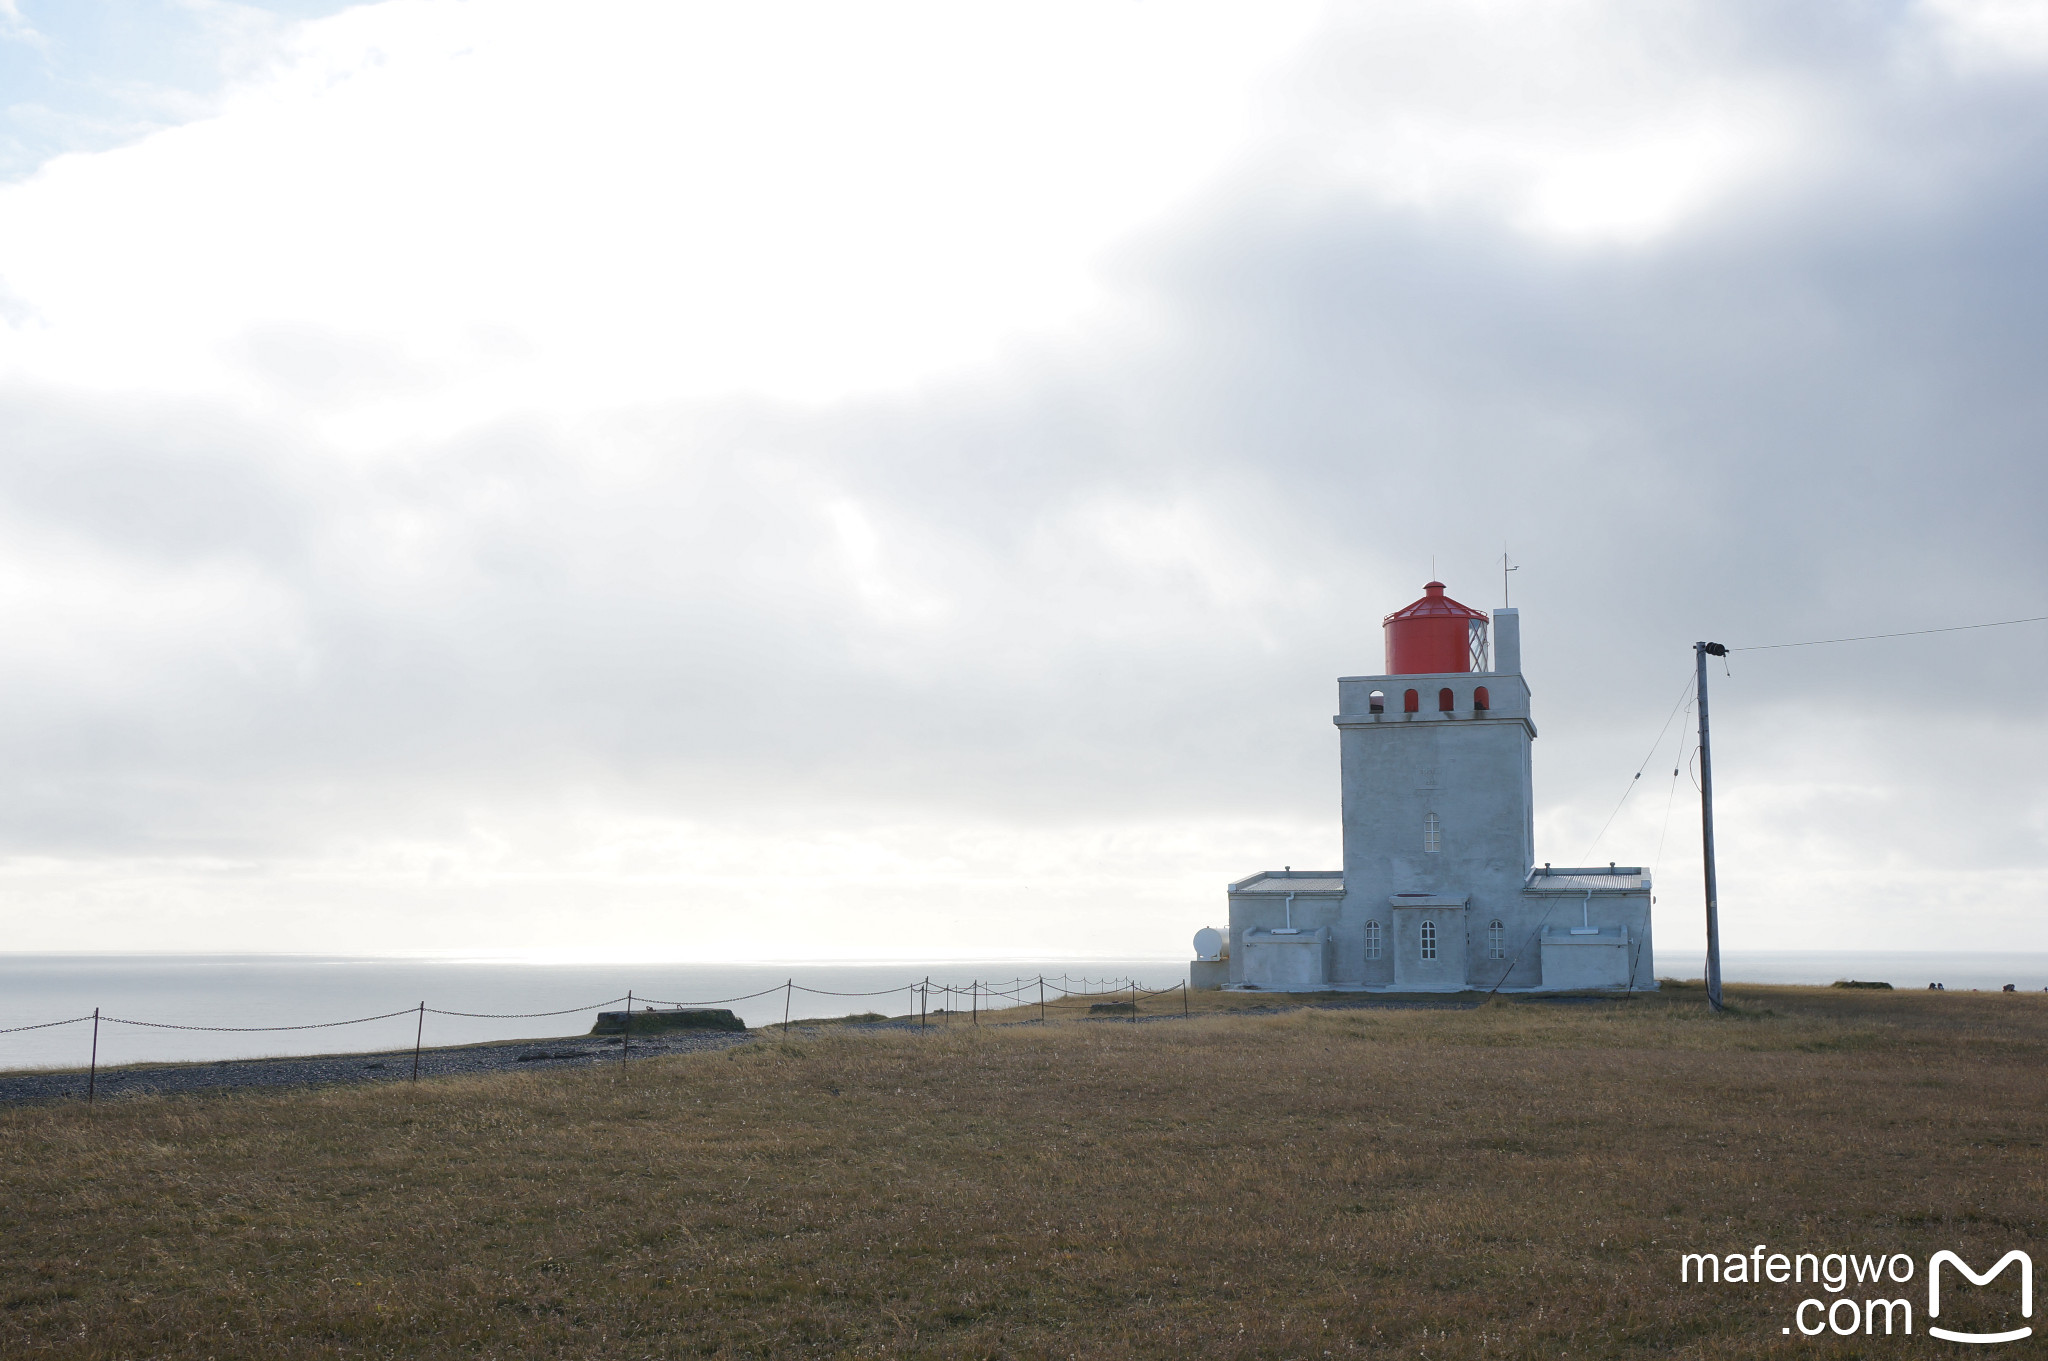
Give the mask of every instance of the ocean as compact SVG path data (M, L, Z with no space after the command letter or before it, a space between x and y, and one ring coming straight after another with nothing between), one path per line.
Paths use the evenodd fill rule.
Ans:
M269 955L0 954L0 1030L103 1012L97 1048L101 1064L274 1056L411 1047L417 1029L428 1046L587 1033L599 1002L616 1011L630 989L638 1000L725 1005L751 1025L791 1020L872 1011L901 1016L914 1008L909 985L931 979L931 1009L949 1005L942 987L1012 983L1041 976L1075 992L1101 991L1134 979L1140 987L1168 988L1187 976L1184 960L990 961L911 961L846 964L544 964L485 960ZM84 1065L90 1051L92 1025L82 1022L0 1034L0 1068ZM364 1023L300 1030L169 1029L130 1023L196 1027L287 1027L341 1021L393 1012L403 1013ZM462 1017L412 1011L423 1000L429 1009L452 1012L519 1013L570 1011L556 1016Z
M559 1016L462 1017L426 1012L422 1038L428 1046L587 1033L598 1002L613 1010L629 989L641 1000L725 1005L753 1025L783 1020L786 991L792 1020L871 1011L900 1015L914 1008L908 985L931 978L934 1009L946 1003L939 988L1039 977L1076 991L1105 990L1132 979L1141 987L1169 988L1187 977L1185 959L1054 961L908 961L847 964L545 964L483 960L261 955L0 954L0 1030L103 1013L98 1042L101 1064L216 1059L410 1047L421 1024L418 1003L445 1012L518 1013L569 1011ZM2048 953L1768 952L1725 952L1723 970L1726 982L1826 983L1845 978L1889 981L1899 988L1997 989L2009 982L2030 993L2048 987ZM92 1025L81 1022L0 1034L0 1068L84 1065L89 1055ZM398 1013L375 1021L314 1029L253 1031L155 1028L129 1022L192 1027L307 1026L381 1014ZM1659 974L1683 979L1703 972L1697 955L1659 957Z

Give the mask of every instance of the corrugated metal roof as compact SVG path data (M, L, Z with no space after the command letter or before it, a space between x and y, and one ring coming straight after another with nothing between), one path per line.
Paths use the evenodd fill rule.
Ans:
M1295 872L1291 873L1265 872L1235 886L1233 892L1267 893L1283 895L1287 893L1340 893L1345 890L1342 872L1313 873Z
M1582 874L1535 874L1528 882L1523 891L1537 893L1565 893L1583 895L1589 890L1596 893L1637 892L1648 890L1650 883L1649 877L1639 872L1628 875L1601 873Z

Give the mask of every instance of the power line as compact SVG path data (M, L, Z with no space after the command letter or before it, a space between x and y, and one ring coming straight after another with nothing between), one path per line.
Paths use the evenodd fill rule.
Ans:
M1727 648L1729 652L1739 651L1768 650L1886 639L1982 629L2048 621L2048 615L2011 620L1873 635L1768 645L1756 645Z
M1671 813L1675 804L1676 783L1686 760L1682 738L1674 758L1674 769L1667 795L1667 806L1656 852L1652 862L1651 871L1653 884L1660 870L1663 851L1667 840ZM1686 730L1681 726L1681 735ZM1688 703L1687 710L1689 716L1690 707Z
M1696 679L1688 674L1685 686L1660 729L1651 748L1625 788L1622 796L1589 847L1582 861L1589 861L1623 806L1632 795L1643 773L1660 749L1672 722L1691 697Z

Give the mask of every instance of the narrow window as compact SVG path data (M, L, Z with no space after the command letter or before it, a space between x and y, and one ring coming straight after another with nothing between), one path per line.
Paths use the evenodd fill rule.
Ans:
M1486 711L1490 709L1490 700L1488 688L1482 686L1475 689L1473 707L1477 711Z
M1404 712L1412 713L1419 711L1419 693L1413 689L1408 689L1404 695Z
M1380 714L1384 712L1385 704L1385 696L1383 692L1375 691L1369 695L1369 712L1373 714Z
M1496 918L1488 926L1488 949L1490 959L1505 959L1505 932L1504 923Z
M1453 711L1455 706L1455 699L1453 690L1447 686L1439 691L1438 702L1439 710L1446 712Z
M1420 927L1420 958L1424 960L1433 960L1437 958L1436 926L1434 922L1425 920Z
M1382 956L1381 926L1376 920L1369 920L1365 925L1365 958L1369 960L1379 960Z
M1435 813L1426 813L1423 826L1423 850L1427 853L1441 853L1441 820Z

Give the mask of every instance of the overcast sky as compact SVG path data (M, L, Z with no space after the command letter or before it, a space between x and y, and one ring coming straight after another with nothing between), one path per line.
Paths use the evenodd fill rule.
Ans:
M314 950L717 959L1181 954L1194 928L1224 920L1223 885L1260 869L1339 865L1334 677L1382 669L1380 622L1435 574L1466 604L1498 606L1506 549L1535 705L1539 859L1655 865L1661 973L1699 974L1698 810L1676 721L1604 836L1598 835L1682 694L1697 637L1738 647L2048 614L2048 5L2013 0L1262 3L374 3L0 3L0 884L10 949ZM1726 947L2048 949L2048 625L1735 655L1713 677Z

